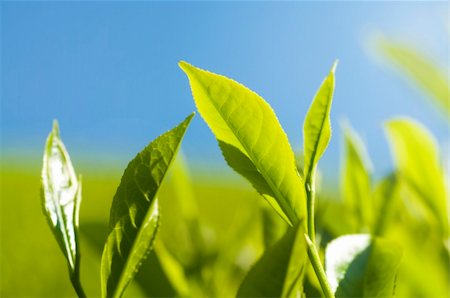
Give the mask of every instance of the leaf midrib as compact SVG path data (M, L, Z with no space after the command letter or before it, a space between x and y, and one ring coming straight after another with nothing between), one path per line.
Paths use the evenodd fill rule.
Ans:
M152 195L152 200L146 212L145 216L143 220L140 224L137 230L136 237L133 239L131 248L124 265L124 270L121 271L119 279L117 285L121 285L123 283L124 273L128 268L130 260L130 256L135 249L137 240L141 234L143 225L149 218L151 214L150 211L154 205L157 200L158 194L161 188L161 184L157 188L153 196ZM178 153L181 142L186 132L187 126L185 126L180 138L180 140L177 145L174 151L172 156L168 162L166 171L163 174L160 180L163 182L172 162L174 158ZM143 196L148 199L148 196L141 190L135 181L137 187ZM117 297L117 291L118 287L116 287L114 291L113 297ZM151 243L153 242L156 236L156 232L152 238L150 242ZM159 214L158 216L157 222L159 222ZM157 230L159 223L156 228ZM124 286L122 293L125 288ZM138 154L141 156L141 153ZM132 177L135 179L135 176ZM129 216L126 217L129 218Z
M279 191L277 187L274 186L274 181L264 173L258 169L262 167L259 162L255 162L255 157L253 153L253 150L243 143L239 138L234 128L230 124L229 126L228 120L222 112L220 108L215 101L211 100L210 101L220 116L230 129L236 139L239 143L247 152L251 161L255 164L258 171L261 174L277 197L283 198L283 204L280 204L281 209L285 212L292 224L296 224L299 220L298 216L293 208L291 208L287 202L289 202ZM257 99L259 99L257 94L252 90L233 80L225 77L226 76L216 75L225 78L247 89L256 96ZM209 90L211 86L217 79L214 79L213 83L211 83L205 88L208 94L210 94ZM262 110L262 114L264 118L264 113Z
M320 132L316 143L315 141L314 148L311 158L311 161L308 168L308 174L306 178L306 183L311 183L312 174L314 167L315 169L316 163L314 162L317 154L317 150L321 139L323 135L322 133L324 125L326 121L327 117L326 117L329 112L329 109L331 104L331 100L328 100L327 100L325 116L322 119L319 132ZM327 94L327 98L329 99L331 96L332 92L330 87L328 87ZM329 79L327 78L324 82L325 85ZM320 89L319 92L320 94Z

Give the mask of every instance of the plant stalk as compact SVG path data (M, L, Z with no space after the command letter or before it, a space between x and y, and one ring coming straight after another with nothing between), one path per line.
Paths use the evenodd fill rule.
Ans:
M314 216L315 210L314 211L315 199L314 182L312 178L310 177L306 181L305 185L305 189L307 197L307 221L308 235L312 242L313 243L315 243L315 220Z
M309 235L305 234L305 237L308 248L308 255L314 270L321 286L323 292L326 298L335 298L333 293L328 282L327 278L321 263L318 253L314 244L308 236Z
M87 297L82 287L80 280L79 261L79 257L76 265L75 268L75 270L70 272L70 276L71 282L79 298L85 298Z

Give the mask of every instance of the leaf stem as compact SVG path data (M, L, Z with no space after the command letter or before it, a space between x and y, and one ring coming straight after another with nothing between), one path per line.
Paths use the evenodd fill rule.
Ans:
M79 264L76 264L75 269L76 270L72 271L71 270L70 277L73 287L75 290L79 298L85 298L87 297L82 287L80 280Z
M308 236L307 234L304 234L308 248L308 255L314 270L321 286L323 292L326 298L334 298L334 295L327 280L326 275L322 266L318 253L314 244Z
M305 184L305 189L307 197L307 221L308 235L312 242L313 243L315 243L315 221L314 216L315 210L314 212L315 199L314 182L312 178L308 177Z

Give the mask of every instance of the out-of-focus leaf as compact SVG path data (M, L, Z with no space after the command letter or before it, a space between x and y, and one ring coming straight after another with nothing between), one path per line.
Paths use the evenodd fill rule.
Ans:
M440 165L438 148L434 139L429 131L423 126L414 120L405 118L399 118L387 122L385 126L395 164L402 180L404 181L410 190L414 191L434 214L444 234L448 234L448 220L445 183L443 171Z
M163 243L160 241L155 244L155 251L159 262L164 272L171 284L177 292L178 296L183 297L189 296L189 286L183 269L180 263L175 260L166 249ZM145 277L149 278L154 275L148 274ZM155 284L155 288L159 288L159 286Z
M388 59L408 75L409 78L431 95L440 111L444 112L448 119L450 119L450 99L449 101L450 86L448 82L448 75L446 75L444 71L439 68L423 54L411 47L392 42L393 41L380 40L378 44L381 51Z
M43 165L41 179L41 193L44 211L51 229L59 245L67 260L72 281L77 291L81 288L79 285L79 270L80 258L78 238L79 211L81 200L81 180L77 179L75 172L68 153L61 139L56 119L53 124L53 128L47 139L43 160ZM85 293L77 293L82 296Z
M263 205L265 206L261 206L262 220L263 235L264 245L266 249L271 246L281 238L285 234L287 226L285 222L281 220L279 216L274 213L269 206Z
M104 248L101 267L102 287L102 296L107 297L120 297L140 266L144 257L148 254L155 238L159 224L159 215L158 204L156 196L170 165L175 157L184 135L194 114L190 114L181 124L157 138L152 142L131 161L123 174L122 179L113 200L110 215L110 232Z
M304 149L304 176L306 181L313 179L316 169L318 161L325 151L331 138L331 132L330 113L335 83L335 70L337 66L337 60L333 66L329 74L322 83L314 98L305 118L303 127Z
M372 168L365 145L355 131L351 128L349 124L344 124L343 126L345 150L341 180L342 195L346 203L354 212L358 219L358 225L361 232L361 228L368 228L371 223L372 216L371 212L373 203L371 194L372 194L370 173Z
M378 238L370 238L372 236L365 234L350 235L342 236L330 242L326 249L325 264L327 277L331 287L334 292L336 297L392 297L394 294L396 275L402 254L400 249L395 245L386 240Z
M301 179L296 169L295 159L287 137L271 107L258 95L244 86L226 77L202 70L184 62L180 62L180 66L187 75L189 79L194 100L200 113L215 135L218 141L223 154L228 164L237 172L246 178L280 215L290 224L296 224L305 215L306 201Z
M194 198L194 194L193 190L189 176L187 166L183 154L179 153L173 165L171 180L171 184L174 189L176 199L176 203L179 204L179 207L182 213L183 218L190 223L198 225L198 211L197 204Z
M384 232L394 212L398 194L399 187L398 186L398 180L394 172L381 180L376 187L374 195L376 205L375 207L376 213L374 222L373 227L373 234L377 236L381 236Z
M286 234L273 246L269 248L251 269L243 281L237 294L238 297L297 297L302 291L302 277L305 271L307 258L306 253L307 250L304 235L304 226L301 224L288 230Z

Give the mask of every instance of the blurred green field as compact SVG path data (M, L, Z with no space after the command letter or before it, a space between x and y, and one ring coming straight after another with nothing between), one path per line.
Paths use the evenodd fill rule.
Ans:
M3 165L1 172L1 262L0 297L66 297L75 295L67 275L67 264L49 228L41 208L40 190L40 169L36 167L29 167L13 165ZM216 251L221 247L230 248L236 232L242 235L251 235L251 244L246 251L247 267L261 252L261 235L254 235L258 230L260 198L247 187L237 186L230 183L203 183L198 181L193 183L195 198L198 202L200 218L205 233L210 240L210 250ZM81 251L82 249L81 270L82 281L89 296L100 296L100 260L104 242L107 235L107 226L111 202L122 173L118 170L103 172L87 170L83 172L83 198L80 215ZM174 248L181 247L186 248L184 226L179 214L178 206L172 204L170 198L174 196L170 180L164 185L160 195L160 205L162 212L162 222L159 237ZM152 273L150 285L159 285L155 295L174 295L174 291L165 280ZM126 293L126 297L149 293L142 290L135 280ZM158 261L154 256L150 255L148 260L139 273L152 269ZM236 276L238 282L242 276L242 272ZM246 230L241 233L239 226Z
M164 184L159 197L162 217L162 222L156 245L158 256L153 252L148 257L135 279L125 293L126 297L144 296L148 297L175 296L180 293L180 280L185 280L190 293L197 297L233 297L246 272L262 253L268 238L277 239L283 229L284 223L267 207L265 202L242 180L217 177L194 176L191 184L183 187L185 194L180 197L178 181L172 177ZM67 265L48 226L42 211L39 193L40 183L40 171L38 166L3 165L1 171L1 262L0 297L76 297L67 275ZM389 218L382 235L398 244L403 249L403 257L397 280L396 297L449 297L449 260L448 248L435 224L420 207L409 204L398 196L393 201L394 208L383 218ZM122 174L120 170L105 171L81 169L83 176L83 198L80 214L81 246L81 274L82 282L89 297L100 297L100 260L104 242L106 238L110 204ZM359 232L352 213L339 199L338 191L331 188L319 190L317 214L317 231L322 251L327 242L340 235ZM187 202L195 207L202 241L191 238L196 234L191 231L182 210ZM312 296L319 295L317 281L309 274L307 291ZM278 232L264 229L263 223L268 215L272 226L278 227ZM379 184L375 192L375 203L381 196L382 188ZM179 281L172 280L177 274L183 276ZM167 274L167 268L172 268L171 278ZM186 193L186 187L192 187L192 193ZM375 204L374 213L378 212L379 205ZM272 232L278 234L267 237ZM180 198L186 201L180 204Z

